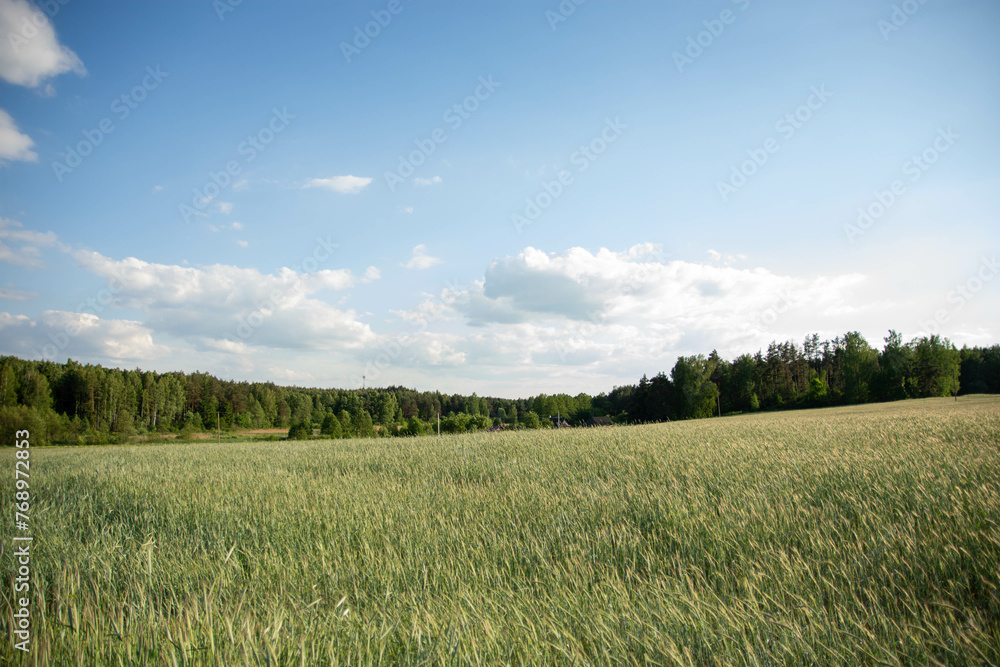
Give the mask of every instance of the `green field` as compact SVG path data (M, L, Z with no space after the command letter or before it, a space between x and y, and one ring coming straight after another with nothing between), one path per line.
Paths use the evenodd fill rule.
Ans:
M743 416L645 426L396 439L32 449L32 649L27 658L11 648L14 450L0 452L3 581L1 662L46 665L594 664L856 665L1000 665L1000 397L970 397Z

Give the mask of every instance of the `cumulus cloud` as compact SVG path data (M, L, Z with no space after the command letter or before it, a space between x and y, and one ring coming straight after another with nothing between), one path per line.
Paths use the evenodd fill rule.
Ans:
M220 212L225 215L229 215L233 209L233 203L227 202L220 202L217 204Z
M25 134L21 133L12 117L4 110L0 108L0 166L5 161L11 162L18 161L37 162L38 154L31 150L34 145L33 140Z
M784 340L788 331L796 338L829 322L841 323L845 308L857 311L870 307L856 296L865 279L862 275L810 276L783 276L761 268L748 269L664 259L656 246L645 244L620 252L572 248L561 253L548 253L529 247L515 256L496 259L485 270L483 278L463 288L448 287L410 311L396 312L404 322L428 324L441 333L437 345L447 345L449 359L461 359L470 365L515 368L524 365L567 366L612 377L626 368L643 368L652 361L667 371L678 355L717 349L731 355L765 346L772 339ZM457 338L450 338L462 324L473 327ZM419 356L419 342L411 354Z
M151 263L135 258L114 260L95 252L77 251L74 255L83 268L107 280L116 306L133 308L145 314L145 324L155 332L192 340L226 340L243 343L251 347L270 347L297 350L323 350L356 348L375 338L368 325L359 321L354 310L342 310L315 296L323 290L344 290L355 284L355 277L347 269L327 269L304 273L287 267L269 275L253 269L220 264L202 267L192 267Z
M315 178L306 183L305 188L322 188L344 194L356 194L360 192L373 181L371 177L359 177L351 175L344 176L336 176L328 178Z
M458 307L471 323L544 321L558 319L594 322L640 320L676 322L727 329L739 322L754 322L778 300L787 299L790 303L825 309L832 313L844 303L845 291L859 284L863 277L856 274L832 277L803 278L777 275L764 269L743 269L680 261L662 262L644 245L623 253L602 249L595 254L581 248L572 248L560 254L548 254L530 247L515 256L496 260L487 268L483 280L466 292Z
M103 319L94 314L48 310L33 319L0 311L0 332L4 341L5 352L25 357L63 360L68 357L85 358L96 358L117 363L129 360L147 360L161 357L169 352L168 348L154 344L151 331L139 322L128 320Z
M439 176L435 176L431 178L426 178L418 177L414 178L414 184L418 186L427 186L441 183L443 179Z
M402 264L404 268L419 270L427 269L438 264L443 260L433 257L427 254L427 249L425 244L417 244L412 251L412 256L407 262Z
M24 0L0 0L0 35L4 36L0 41L0 77L13 84L34 88L39 86L48 79L70 71L85 76L86 70L81 60L72 50L60 44L50 20L39 8Z
M489 380L493 386L536 392L540 373L548 386L595 391L671 367L678 355L718 350L726 358L765 347L772 340L796 339L813 330L827 337L883 321L885 313L904 308L882 290L876 303L861 290L871 289L862 275L786 275L763 268L741 268L725 264L725 254L696 261L667 260L656 245L641 244L624 251L573 249L552 253L529 247L516 254L491 260L477 279L465 285L447 284L436 294L427 294L410 310L392 311L398 319L384 321L376 333L357 312L344 306L344 290L382 278L378 267L370 266L357 276L347 269L315 267L307 272L296 266L268 273L229 265L195 266L150 263L133 257L120 260L63 246L53 233L28 230L15 221L0 219L0 259L40 267L40 251L51 246L70 252L84 270L107 281L105 288L84 297L77 314L51 310L35 319L7 314L0 318L0 348L9 353L30 356L71 324L82 332L60 349L75 357L110 360L151 358L164 352L153 341L170 343L170 359L206 360L233 373L263 372L263 365L287 364L289 371L326 373L324 381L343 386L351 372L366 373L371 381L473 383ZM422 270L441 262L420 243L403 267ZM33 295L9 287L0 298L18 301ZM138 321L109 319L124 308Z

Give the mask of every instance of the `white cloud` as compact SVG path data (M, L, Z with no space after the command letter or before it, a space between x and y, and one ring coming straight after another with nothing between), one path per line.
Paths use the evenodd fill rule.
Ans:
M372 182L372 178L366 177L359 177L351 175L344 176L336 176L329 178L314 178L307 183L303 188L313 188L315 187L328 189L343 194L357 194Z
M469 359L469 353L460 349L464 340L462 336L446 334L417 333L408 341L413 355L411 361L416 365L425 365L441 367L452 367L461 366L467 363Z
M370 266L366 269L361 282L368 283L372 282L381 278L381 274L379 269L374 266Z
M64 360L68 357L95 359L117 363L127 360L146 360L161 357L168 353L170 349L154 344L151 331L139 322L128 320L103 319L94 314L48 310L41 313L37 319L0 312L0 331L5 353L12 353L25 357Z
M38 249L30 246L21 248L16 250L8 246L0 240L0 262L3 262L27 268L41 268L43 265L40 258L40 253Z
M47 247L56 246L65 249L63 245L59 243L56 235L52 232L38 232L24 229L20 222L0 217L0 261L28 268L42 268L40 247ZM18 244L17 248L12 247L9 243Z
M746 260L747 256L744 254L732 254L728 253L724 254L712 249L708 249L707 253L713 262L717 263L721 263L726 266L730 266L742 260Z
M155 185L152 189L153 193L158 193L164 189L164 185Z
M426 178L418 177L414 178L414 184L418 186L427 186L441 183L443 179L439 176L435 176L431 178Z
M219 202L218 207L220 212L225 215L229 215L233 209L233 203L227 202Z
M38 156L31 148L34 144L33 140L25 134L21 133L13 119L5 110L0 109L0 166L5 161L18 161L37 162ZM5 41L0 38L0 42Z
M249 247L248 246L248 242L244 240L238 240L237 239L236 244L243 248Z
M407 206L402 209L405 213L410 214L414 213L414 208L411 206Z
M301 275L309 282L310 289L320 289L343 290L350 288L355 284L355 279L351 272L347 269L343 269L333 270L325 269Z
M229 353L233 353L242 355L248 353L248 348L246 344L240 341L236 341L225 339L202 338L195 341L197 347L203 349Z
M243 229L243 227L242 223L238 222L232 222L230 226L231 229L236 230L238 231Z
M314 386L318 384L315 375L306 371L292 369L285 366L272 366L267 369L268 377L284 383L292 384L300 386Z
M0 287L0 299L8 300L21 301L37 296L36 292L23 291L13 288L6 288Z
M13 84L34 88L39 86L47 79L71 70L81 76L86 74L86 69L77 55L70 49L60 44L50 21L42 11L25 0L0 0L0 49L0 77Z
M104 278L116 289L115 306L133 308L147 315L144 324L157 333L192 340L208 339L241 342L248 346L305 350L340 350L356 348L375 338L368 325L359 321L354 310L342 310L315 296L321 290L344 290L355 284L355 277L346 269L326 269L304 274L286 267L272 274L265 274L253 269L218 264L199 268L151 263L134 258L114 260L93 252L78 251L73 254L84 269Z
M725 357L762 348L773 339L798 338L808 332L840 327L862 313L886 306L866 302L860 294L865 278L857 274L826 276L782 276L762 268L746 269L681 261L663 261L657 246L642 244L624 252L572 248L561 253L547 253L529 247L516 256L493 260L482 279L465 288L447 287L412 310L397 313L407 325L435 323L414 340L407 363L419 364L423 354L466 364L466 373L487 369L506 369L515 375L565 369L575 385L619 381L652 370L669 370L679 354L705 353L716 347ZM420 351L433 340L436 346L432 351ZM845 319L845 308L855 311Z
M862 282L863 277L857 274L829 277L802 277L780 276L763 269L740 269L679 261L662 262L644 245L619 254L604 248L593 254L582 248L572 248L560 254L548 254L529 247L516 257L496 260L489 266L481 283L467 292L468 300L462 308L469 322L571 320L582 321L641 321L683 323L685 328L731 330L741 323L750 324L784 296L791 303L830 310L845 303L846 292Z
M412 249L412 258L402 265L408 269L414 269L418 270L427 269L442 262L442 260L428 255L426 245L424 244L419 244Z

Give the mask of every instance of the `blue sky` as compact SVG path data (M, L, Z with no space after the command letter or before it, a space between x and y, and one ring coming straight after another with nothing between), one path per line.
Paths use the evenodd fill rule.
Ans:
M562 391L598 392L670 368L678 355L716 350L729 357L812 332L828 337L859 329L876 346L891 327L910 337L934 331L965 345L1000 341L997 250L1000 53L1000 5L983 1L793 3L746 0L697 3L521 2L191 2L30 4L24 0L0 0L0 354L169 370L206 370L225 377L319 386L390 385L510 396Z

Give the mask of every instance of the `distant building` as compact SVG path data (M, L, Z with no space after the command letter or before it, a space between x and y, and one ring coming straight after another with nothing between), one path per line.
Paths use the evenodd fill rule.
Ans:
M613 421L609 418L605 416L590 417L586 422L586 426L590 427L595 426L609 426L613 425Z
M564 417L554 417L550 416L549 418L552 423L553 428L570 428L571 426L568 420Z

